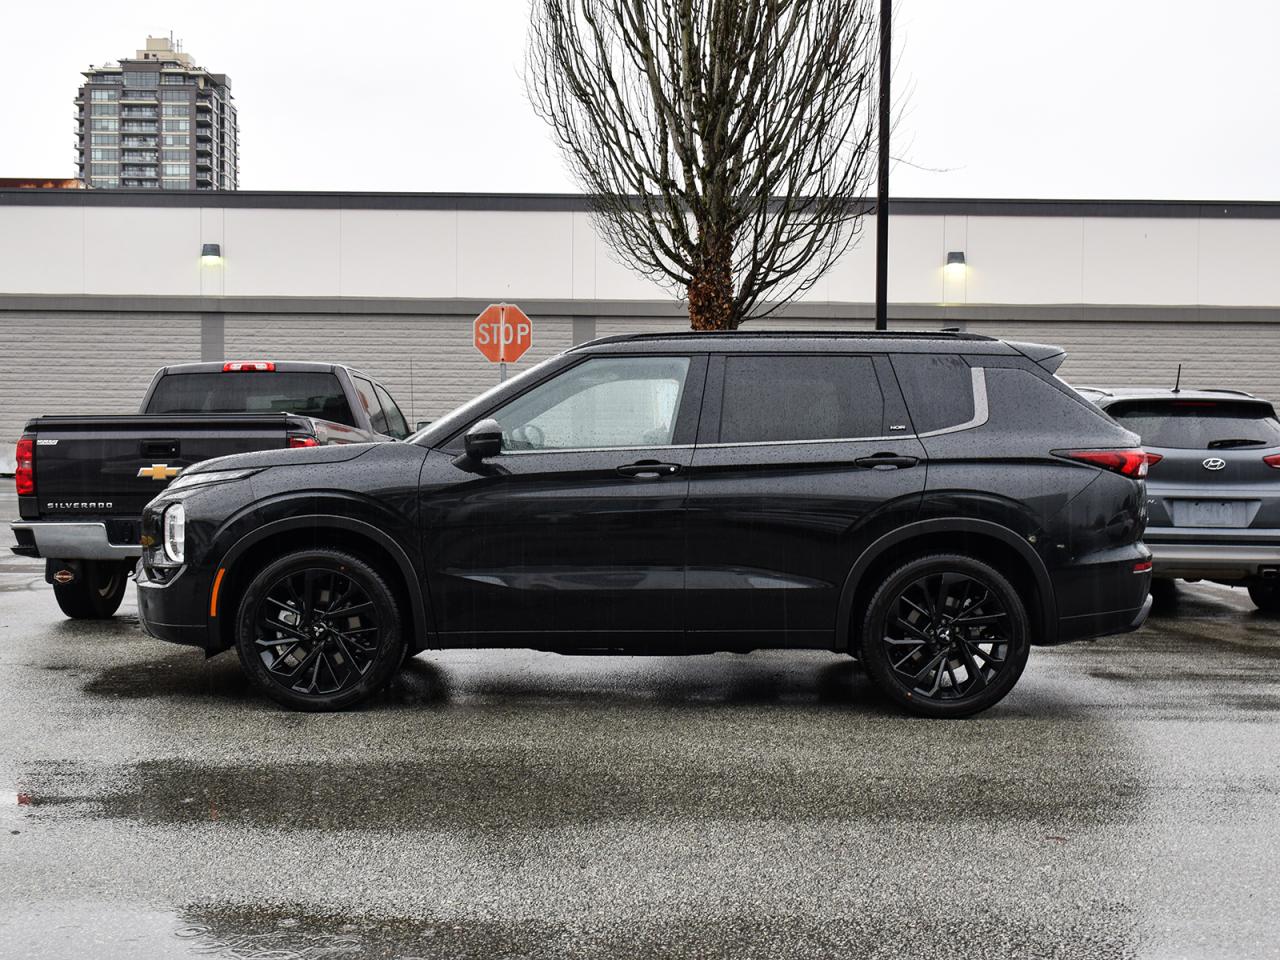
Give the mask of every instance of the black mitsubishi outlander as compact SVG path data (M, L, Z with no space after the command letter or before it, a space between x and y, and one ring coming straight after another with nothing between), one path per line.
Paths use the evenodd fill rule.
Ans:
M531 648L565 653L694 654L774 648L827 649L857 657L885 697L932 718L967 716L999 702L1017 682L1032 647L1133 630L1150 607L1151 555L1144 545L1146 456L1137 439L1052 374L1064 357L1058 348L962 334L756 333L612 336L573 348L486 392L403 442L250 453L208 461L190 469L146 507L138 585L141 622L157 638L200 646L210 655L233 648L261 692L296 710L332 710L358 704L388 682L406 657L429 648Z

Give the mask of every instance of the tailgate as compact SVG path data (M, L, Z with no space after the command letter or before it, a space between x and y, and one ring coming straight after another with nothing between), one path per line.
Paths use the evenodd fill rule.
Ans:
M48 417L35 420L35 491L40 519L119 516L137 519L143 508L184 468L207 459L232 454L285 447L290 430L305 429L306 422L285 414L256 415L71 417Z

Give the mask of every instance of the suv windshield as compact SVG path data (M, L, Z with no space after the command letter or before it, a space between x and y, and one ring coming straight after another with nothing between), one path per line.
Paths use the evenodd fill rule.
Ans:
M1115 403L1106 412L1123 426L1139 434L1144 445L1177 449L1219 449L1280 446L1280 426L1270 404L1242 401L1192 400L1143 400Z
M289 413L323 419L350 426L355 426L350 407L337 377L331 373L309 372L216 372L173 374L163 377L156 386L146 412L152 414L251 413Z

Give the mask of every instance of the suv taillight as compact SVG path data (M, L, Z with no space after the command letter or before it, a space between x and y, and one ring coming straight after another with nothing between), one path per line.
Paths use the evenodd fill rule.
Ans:
M1280 454L1264 456L1263 459L1264 463L1274 468L1280 469Z
M303 435L290 435L287 439L287 448L306 448L319 446L319 442L315 437Z
M1093 450L1057 451L1056 455L1102 468L1133 479L1142 479L1146 477L1149 465L1163 458L1159 455L1150 454L1141 449L1122 449L1120 450Z
M31 495L35 492L34 477L34 437L24 436L17 442L15 454L16 466L15 473L16 491L18 495Z

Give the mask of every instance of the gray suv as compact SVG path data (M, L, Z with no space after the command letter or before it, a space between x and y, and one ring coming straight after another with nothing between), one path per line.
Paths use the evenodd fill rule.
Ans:
M1262 611L1280 613L1280 424L1273 404L1245 392L1232 390L1109 389L1077 388L1122 426L1138 434L1150 456L1147 485L1149 522L1143 539L1153 552L1155 578L1207 580L1247 587L1252 600Z

